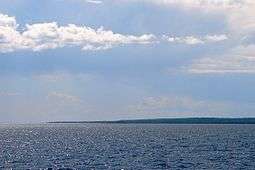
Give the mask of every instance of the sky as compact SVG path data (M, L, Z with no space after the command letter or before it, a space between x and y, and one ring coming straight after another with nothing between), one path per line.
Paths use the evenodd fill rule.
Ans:
M29 0L1 0L0 5L0 122L27 123L52 121L81 120L107 120L172 117L255 117L255 0L249 0L43 0L39 1Z

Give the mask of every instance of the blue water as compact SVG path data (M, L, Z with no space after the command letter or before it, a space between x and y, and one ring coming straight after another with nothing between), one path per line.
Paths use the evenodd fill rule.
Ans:
M255 125L144 125L126 124L128 125L112 124L39 124L37 125L0 125L0 169L45 169L49 168L56 169L66 168L77 169L185 169L255 169Z

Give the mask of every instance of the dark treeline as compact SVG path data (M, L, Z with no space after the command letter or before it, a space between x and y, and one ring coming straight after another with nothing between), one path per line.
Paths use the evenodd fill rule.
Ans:
M255 124L255 118L159 118L157 119L142 119L126 120L106 121L64 121L48 122L51 123L102 123L109 124L107 123L118 124Z

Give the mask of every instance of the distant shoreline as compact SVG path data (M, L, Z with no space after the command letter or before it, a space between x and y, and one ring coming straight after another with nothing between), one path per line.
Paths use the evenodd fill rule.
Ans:
M155 119L134 119L126 120L106 121L60 121L46 122L49 123L71 123L69 124L76 123L88 123L93 124L91 123L108 124L255 124L255 118L159 118Z

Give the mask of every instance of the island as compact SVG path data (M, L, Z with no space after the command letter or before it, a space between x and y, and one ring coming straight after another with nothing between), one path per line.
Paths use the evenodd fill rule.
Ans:
M157 118L155 119L136 119L124 120L104 121L60 121L46 122L49 123L94 123L113 124L255 124L255 118Z

